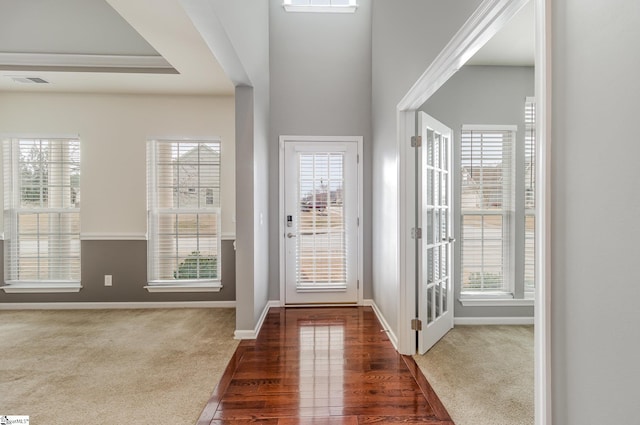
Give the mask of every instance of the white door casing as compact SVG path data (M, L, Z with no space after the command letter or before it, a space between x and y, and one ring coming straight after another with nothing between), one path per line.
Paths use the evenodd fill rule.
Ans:
M425 353L453 327L452 242L452 174L452 130L424 112L419 112L418 121L422 143L418 155L420 162L417 172L418 198L418 227L422 233L418 241L418 275L419 317L422 323L422 330L418 332L418 350L420 354Z
M412 278L416 269L415 245L410 236L410 228L415 222L415 211L411 204L415 188L415 171L413 154L408 142L411 136L415 135L415 112L432 95L476 52L515 15L528 0L484 0L481 4L434 60L397 105L397 130L399 149L399 221L398 225L399 259L398 277L400 294L397 316L399 324L397 331L397 348L401 353L411 355L416 352L416 338L410 324L415 315L416 292ZM535 425L552 425L551 387L552 377L550 365L551 351L550 313L551 261L550 238L550 182L549 151L551 143L551 110L549 105L552 85L551 70L551 0L530 0L535 2L535 26L536 36L535 59L536 134L537 138L536 161L536 228L535 232L536 262L534 355L535 359Z
M283 281L281 288L282 305L356 304L361 301L360 277L361 273L361 238L359 228L361 197L361 167L359 163L361 138L283 137L281 139L282 154L281 171L281 253L283 257L281 263Z

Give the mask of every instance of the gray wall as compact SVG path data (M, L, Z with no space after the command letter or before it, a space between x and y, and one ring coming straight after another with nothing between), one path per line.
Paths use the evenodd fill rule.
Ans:
M223 287L219 293L149 293L144 287L147 283L147 241L84 240L81 245L81 283L83 287L78 293L36 294L10 294L0 291L0 303L45 302L143 302L166 301L234 301L236 288L235 279L235 254L232 240L222 241L222 281ZM113 276L113 287L104 287L104 277L107 273ZM0 262L0 276L4 276L4 262ZM4 245L0 243L0 252L4 253Z
M637 423L640 416L638 385L640 378L640 305L639 241L640 237L640 144L638 138L638 100L640 93L640 3L636 0L563 0L551 2L553 43L552 71L551 210L551 358L553 397L553 423L567 425Z
M441 1L437 0L376 0L373 4L372 37L372 126L373 130L372 187L372 208L373 280L373 297L394 332L398 332L399 279L398 256L398 172L397 118L396 107L398 103L455 33L478 6L480 0Z
M464 66L424 104L421 109L453 130L454 134L453 156L454 168L453 188L460 188L460 150L461 130L462 124L518 125L516 149L520 153L517 157L523 157L524 149L524 105L526 96L534 96L534 67L525 67L505 66L501 67L483 66ZM459 301L461 286L461 244L457 242L454 246L455 317L500 317L533 316L533 307L464 307ZM524 197L520 196L516 201L515 234L524 235ZM454 234L457 241L461 241L460 211L460 191L455 191L456 196L453 210L454 218ZM515 253L516 262L514 273L516 280L522 281L524 269L518 260L523 260L524 250L520 247ZM524 173L518 173L516 177L516 184L524 188ZM523 161L520 160L518 165L522 171Z
M372 298L371 281L371 153L371 0L360 0L358 9L354 14L290 13L284 11L281 0L270 0L270 33L271 121L269 151L271 167L270 176L270 234L279 235L279 182L278 178L279 150L279 135L337 136L364 136L364 202L361 228L364 236L364 298ZM280 299L279 239L272 236L269 248L271 253L270 266L270 299Z

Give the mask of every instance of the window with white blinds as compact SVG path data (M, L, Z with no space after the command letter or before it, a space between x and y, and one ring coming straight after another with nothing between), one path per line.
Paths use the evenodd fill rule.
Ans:
M514 199L514 160L513 156L515 135L515 127L475 126L464 126L461 135L461 177L462 291L481 293L510 292L512 286L510 269L511 253L510 238Z
M297 216L298 232L296 275L297 287L302 289L335 288L346 288L347 276L347 246L344 195L344 174L345 152L304 152L299 154L299 186Z
M15 138L5 141L3 153L5 202L5 279L7 284L52 283L79 284L81 276L80 245L80 141L75 138Z
M220 192L220 162L221 148L219 140L197 141L154 140L148 142L147 150L148 162L148 278L150 284L185 284L196 282L219 282L221 277Z
M536 152L536 109L535 98L531 97L527 97L525 103L525 137L524 141L525 153L524 169L525 171L524 181L525 185L525 215L524 256L524 284L525 296L529 298L533 297L535 288L535 200Z

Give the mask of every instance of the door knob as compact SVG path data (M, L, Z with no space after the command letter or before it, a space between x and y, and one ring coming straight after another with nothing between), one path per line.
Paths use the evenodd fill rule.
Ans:
M442 241L445 242L451 243L455 242L455 238L451 237L447 238L443 238Z
M292 238L297 236L297 235L292 233L288 233L287 236L287 238Z

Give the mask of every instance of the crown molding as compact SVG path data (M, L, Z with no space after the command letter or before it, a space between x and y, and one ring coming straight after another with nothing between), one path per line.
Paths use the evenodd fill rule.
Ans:
M95 72L112 72L172 74L179 73L161 56L102 55L84 54L62 54L40 53L0 53L0 70L21 71Z

